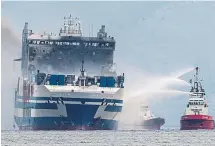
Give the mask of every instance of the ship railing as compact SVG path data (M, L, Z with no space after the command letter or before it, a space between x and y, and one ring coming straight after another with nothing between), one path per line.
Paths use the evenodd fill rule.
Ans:
M188 97L193 98L202 98L206 95L202 93L198 94L194 93L195 94L190 94L190 96Z
M92 49L96 48L100 48L106 50L114 50L114 47L107 47L93 46L79 46L67 45L43 45L33 44L29 44L29 47L44 47L45 50L45 47L62 47L66 49L66 48L71 49L71 46L74 48L80 48L78 47L83 48Z
M85 41L90 42L88 41L93 42L93 41L96 42L105 42L103 41L111 42L115 42L114 38L112 37L105 37L101 38L97 37L88 37L72 36L61 36L63 37L59 36L42 36L44 35L38 36L40 35L35 36L31 35L33 36L29 36L28 39L28 40L43 41L51 41L49 40L55 41L59 40L64 41Z
M84 46L82 45L87 46L99 46L110 47L108 46L113 47L115 43L116 42L102 41L89 41L73 40L28 40L28 44L46 45L67 45L80 46L80 45Z

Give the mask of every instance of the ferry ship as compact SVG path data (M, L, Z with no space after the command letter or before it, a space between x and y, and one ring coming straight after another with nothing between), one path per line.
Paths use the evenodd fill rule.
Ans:
M202 86L200 80L199 82L198 73L199 69L200 68L196 67L196 72L194 80L193 85L190 92L189 99L188 103L183 116L181 117L180 124L180 129L183 130L189 130L208 129L214 129L215 124L212 116L208 115L208 104L207 104L205 91ZM192 83L192 80L190 80L190 83Z
M124 81L124 73L118 76L116 70L116 65L113 61L113 59L115 48L115 38L106 35L105 28L103 24L96 37L92 36L86 37L82 36L81 23L78 18L75 18L70 15L69 17L64 17L64 23L63 28L60 29L60 33L57 35L51 33L35 34L28 27L28 23L25 23L22 35L22 56L20 59L16 59L13 61L21 61L21 68L22 74L18 79L15 91L14 118L14 126L21 130L115 130L118 126L118 115L121 113L123 105Z
M143 129L150 130L160 130L161 126L165 124L165 119L160 117L157 117L152 113L147 105L143 105L142 103L141 107L141 111L139 116L140 118L141 123L140 125Z

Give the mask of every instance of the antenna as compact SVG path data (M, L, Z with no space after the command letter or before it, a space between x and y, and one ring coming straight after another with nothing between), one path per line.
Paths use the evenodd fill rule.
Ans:
M93 23L92 25L92 38L93 36Z
M84 67L84 60L82 60L82 72L84 69L83 70Z
M85 69L84 68L84 60L82 60L82 67L80 71L81 71L81 75L84 76Z
M83 37L84 35L84 23L82 21L83 27Z
M89 38L90 36L90 23L89 25Z

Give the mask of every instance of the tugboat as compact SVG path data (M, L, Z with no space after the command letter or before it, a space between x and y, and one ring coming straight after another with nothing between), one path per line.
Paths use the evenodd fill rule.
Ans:
M212 117L213 116L208 115L208 104L207 104L205 91L202 86L200 81L199 80L198 76L199 72L199 68L197 66L196 69L196 73L194 76L194 80L193 85L190 92L189 101L185 110L185 112L180 121L180 129L183 130L189 130L208 129L214 129L214 121ZM191 78L190 83L192 83L192 79Z
M143 127L143 129L150 130L160 130L161 126L164 125L165 121L165 119L163 118L158 117L154 116L147 105L141 105L141 113L140 111L141 115L140 114L141 122L141 127Z

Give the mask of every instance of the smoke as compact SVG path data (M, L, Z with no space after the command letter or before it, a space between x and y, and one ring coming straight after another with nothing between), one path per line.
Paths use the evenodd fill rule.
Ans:
M2 17L1 28L1 32L2 30L1 36L2 40L1 49L2 56L0 57L2 58L1 63L1 71L2 69L1 76L2 79L1 84L1 91L2 89L1 96L2 105L1 103L2 108L1 117L2 121L1 126L3 130L6 129L10 129L12 128L13 116L13 110L14 89L16 85L17 78L20 74L18 67L20 66L20 63L13 62L13 59L19 58L21 54L21 43L20 39L16 33L15 33L7 19L3 18Z

